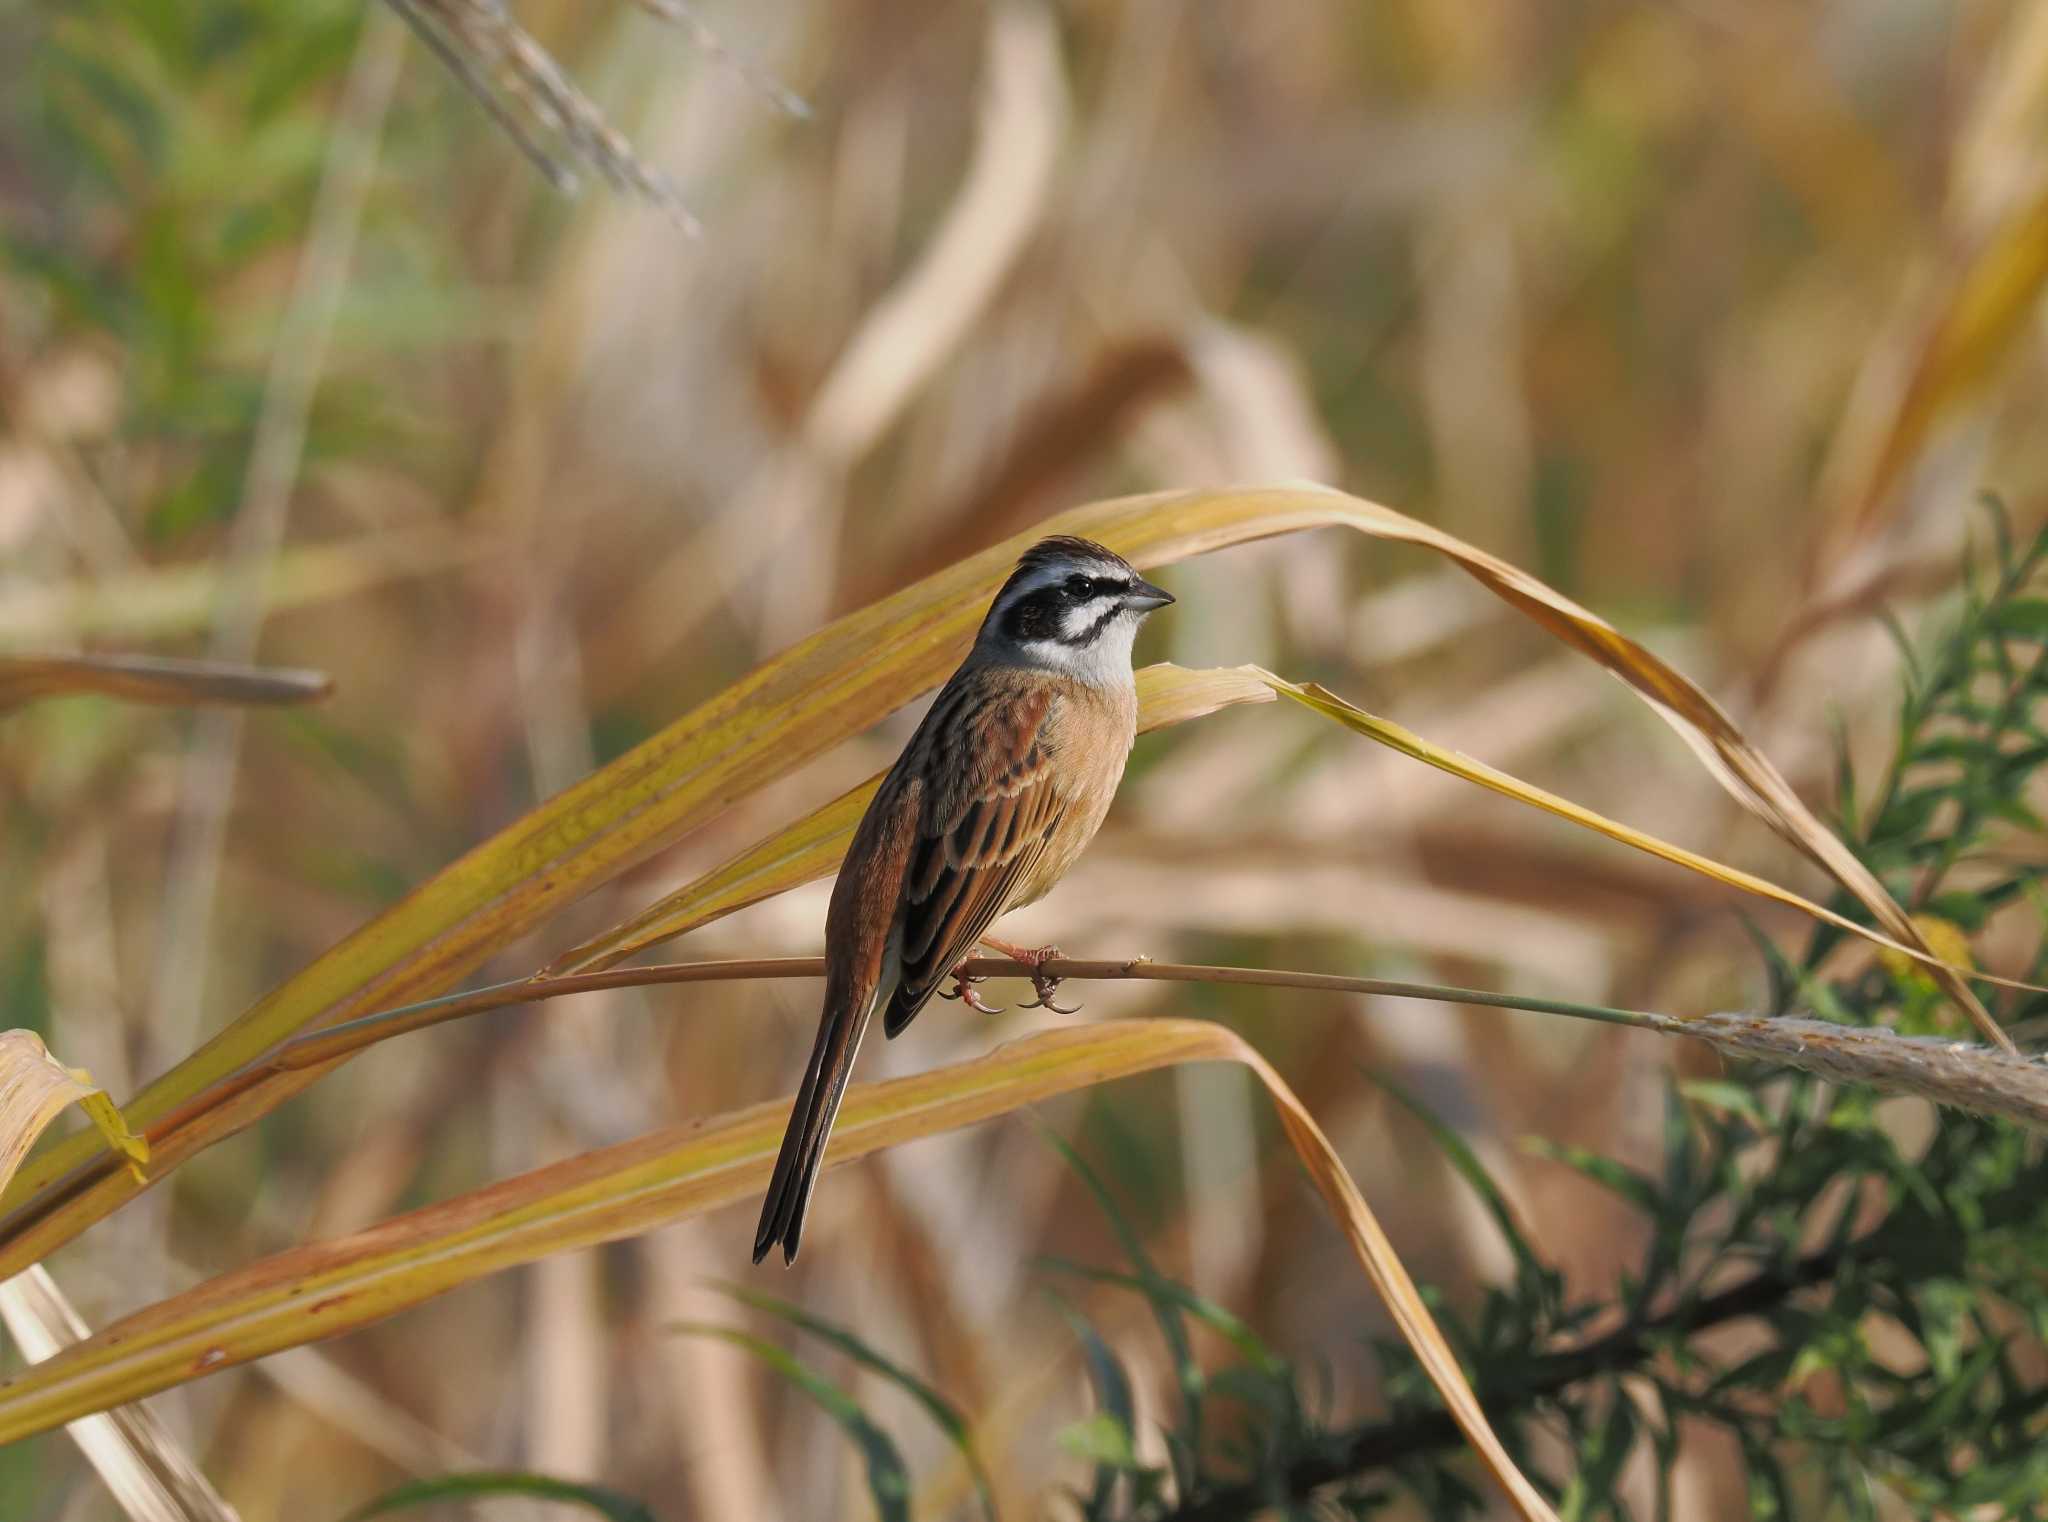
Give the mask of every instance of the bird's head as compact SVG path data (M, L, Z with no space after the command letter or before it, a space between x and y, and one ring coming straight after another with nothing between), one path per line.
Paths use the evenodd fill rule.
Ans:
M1176 600L1170 594L1142 578L1125 559L1098 543L1069 536L1045 538L1025 552L995 600L983 624L978 643L985 655L1061 671L1092 682L1121 682L1129 680L1131 651L1138 625L1147 614Z

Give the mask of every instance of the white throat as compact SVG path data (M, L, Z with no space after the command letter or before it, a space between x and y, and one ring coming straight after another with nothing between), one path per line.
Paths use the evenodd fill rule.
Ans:
M1087 644L1075 645L1053 640L1038 640L1008 645L1008 650L1019 663L1057 672L1088 684L1105 688L1127 688L1133 685L1132 652L1141 614L1127 609L1112 619Z

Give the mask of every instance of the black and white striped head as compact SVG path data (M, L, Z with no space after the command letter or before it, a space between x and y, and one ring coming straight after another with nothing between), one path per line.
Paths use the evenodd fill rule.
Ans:
M984 653L1062 671L1088 681L1110 683L1130 680L1132 647L1138 625L1147 614L1174 601L1174 597L1144 579L1121 557L1097 542L1059 535L1041 541L1026 552L993 603L978 637Z

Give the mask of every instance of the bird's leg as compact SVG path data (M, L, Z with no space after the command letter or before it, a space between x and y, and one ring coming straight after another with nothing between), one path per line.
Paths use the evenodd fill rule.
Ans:
M963 959L954 969L952 991L940 990L938 996L943 999L964 1001L969 1007L985 1015L995 1015L1004 1012L1002 1007L990 1006L983 1001L974 986L985 981L984 977L970 976L965 971L967 959Z
M1043 1008L1062 1014L1078 1013L1081 1006L1065 1007L1057 1005L1052 997L1064 979L1044 973L1044 963L1061 958L1060 947L1050 944L1036 948L1024 948L1002 940L985 935L980 938L982 944L1029 967L1036 998L1021 1004L1020 1008Z

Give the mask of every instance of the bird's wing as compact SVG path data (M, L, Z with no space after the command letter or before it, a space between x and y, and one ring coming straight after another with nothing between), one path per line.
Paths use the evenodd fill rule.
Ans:
M947 769L947 780L925 793L902 884L900 980L887 1005L883 1029L891 1038L906 1026L993 921L1012 905L1037 864L1065 808L1067 795L1058 783L1042 731L1057 697L1042 690L1007 696L1003 701L967 706L953 717L951 742L960 746L960 765Z

